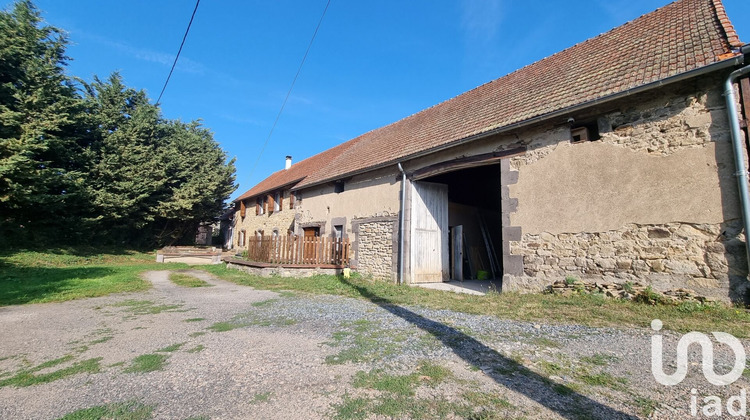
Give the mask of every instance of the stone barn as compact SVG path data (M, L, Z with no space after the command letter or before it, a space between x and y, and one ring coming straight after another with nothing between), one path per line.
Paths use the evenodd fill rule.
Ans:
M433 282L480 277L502 279L502 290L537 291L566 276L618 282L636 281L661 289L685 287L722 300L743 300L748 289L743 214L748 214L738 190L738 175L746 187L745 169L738 170L735 160L745 166L750 83L739 69L748 64L750 48L740 42L719 0L681 0L437 105L293 164L288 156L286 166L236 199L232 246L241 250L260 237L346 238L352 249L344 264L373 277L408 283ZM734 95L724 96L726 83L732 85Z

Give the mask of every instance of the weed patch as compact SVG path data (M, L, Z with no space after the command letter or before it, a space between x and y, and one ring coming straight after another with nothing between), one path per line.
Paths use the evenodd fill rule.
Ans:
M587 373L578 375L578 379L587 385L607 387L616 390L624 390L627 383L627 379L619 377L616 377L606 372L603 372L595 374L589 374Z
M171 272L169 275L169 280L175 284L182 287L188 287L192 288L197 287L211 287L212 285L207 282L196 277L185 273L175 272Z
M70 413L58 420L97 420L101 419L122 420L146 420L152 418L153 406L149 406L136 402L126 402L122 403L115 403L97 406L83 409Z
M595 355L582 357L581 356L580 361L591 365L600 366L607 366L609 363L619 361L618 357L601 353L596 353Z
M257 393L251 398L250 403L253 404L268 402L273 394L272 392L265 392L261 393Z
M37 373L42 370L50 368L71 360L72 356L68 355L61 358L52 360L41 364L34 367L17 372L14 376L0 380L0 387L9 386L24 387L52 382L61 379L80 373L96 373L100 372L100 357L77 362L68 367L46 373Z
M206 319L204 318L188 318L190 319L185 319L184 322L196 322L203 321Z
M224 332L243 327L250 325L247 323L228 322L218 322L207 328L214 332Z
M554 348L558 348L562 346L561 345L560 343L554 340L550 339L546 337L536 337L531 340L532 343L540 347Z
M158 305L151 301L143 300L128 300L111 305L117 307L124 307L128 309L125 309L135 315L158 314L162 312L174 312L182 306L178 304L168 305L164 304Z
M424 381L431 386L435 386L441 383L448 378L452 376L452 372L448 369L439 365L426 361L421 361L417 369L417 373L420 379Z
M332 333L332 341L325 343L333 347L343 347L338 353L326 357L325 362L333 365L338 364L366 362L384 359L391 355L396 354L401 344L405 342L408 337L402 333L395 334L394 331L381 328L371 321L365 319L344 323L340 326L344 329Z
M412 396L419 380L417 374L401 375L386 374L383 370L378 369L368 372L360 371L355 374L352 385L359 388L367 388L394 393L399 395Z
M269 300L260 301L252 303L251 306L256 307L263 307L271 305L274 303L278 302L278 299L267 299Z
M143 373L160 370L163 370L167 359L167 355L157 354L145 354L135 358L127 369L124 370L125 373Z
M106 336L90 341L89 344L92 345L104 343L114 338L114 336Z
M201 344L187 350L186 351L186 352L191 353L196 353L200 352L205 349L205 346Z
M636 397L634 400L634 402L639 411L642 416L646 417L650 417L651 415L656 409L659 405L657 402L648 398Z
M180 349L185 343L184 342L182 343L178 343L156 350L156 352L174 352Z
M368 411L370 403L370 399L361 397L357 398L353 398L348 394L344 394L341 403L333 405L333 408L335 412L334 417L335 419L344 420L354 420L365 419L368 415Z

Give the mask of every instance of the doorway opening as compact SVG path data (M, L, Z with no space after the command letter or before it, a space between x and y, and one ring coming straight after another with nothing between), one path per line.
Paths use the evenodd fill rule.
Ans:
M502 258L503 253L501 199L501 169L499 164L490 164L436 175L419 181L446 185L448 192L448 223L449 231L442 234L448 234L449 262L450 280L501 280L503 275Z

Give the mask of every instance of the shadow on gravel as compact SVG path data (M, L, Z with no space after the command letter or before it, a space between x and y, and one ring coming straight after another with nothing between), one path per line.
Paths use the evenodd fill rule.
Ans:
M564 417L570 419L592 418L603 419L638 419L636 417L609 407L589 398L562 384L556 383L532 371L521 364L503 355L472 337L456 329L442 323L431 320L400 306L393 304L387 299L379 296L362 287L352 283L340 276L340 281L355 290L364 298L432 335L468 363L480 369L497 383L515 392L522 394Z

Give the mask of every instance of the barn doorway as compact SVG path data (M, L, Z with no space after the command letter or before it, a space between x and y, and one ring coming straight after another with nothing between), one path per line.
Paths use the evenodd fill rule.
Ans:
M502 258L503 253L501 199L501 169L499 164L491 164L447 172L417 181L415 184L441 185L447 192L447 229L441 232L441 252L448 260L445 266L448 272L441 280L501 280L503 275Z

